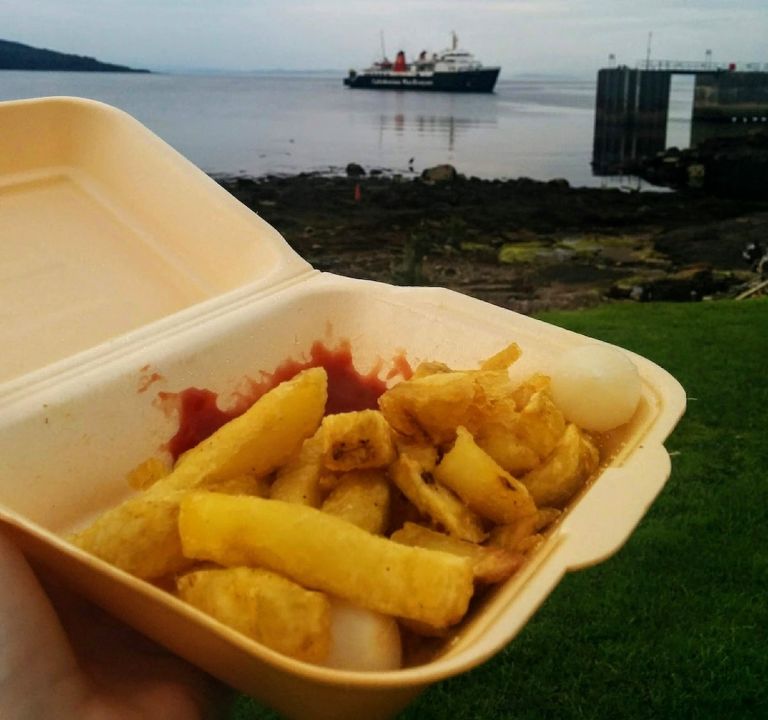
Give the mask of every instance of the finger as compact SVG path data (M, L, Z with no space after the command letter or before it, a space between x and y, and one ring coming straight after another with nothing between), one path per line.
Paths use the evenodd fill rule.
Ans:
M231 702L232 691L154 642L116 619L103 610L70 591L54 578L46 577L44 583L71 642L80 665L97 686L102 695L112 707L132 707L141 718L155 717L158 709L163 708L163 720L226 717L226 708Z
M55 611L27 561L11 540L6 529L0 527L0 684L0 709L11 703L17 703L12 712L44 701L40 693L41 688L48 688L50 692L42 694L65 707L75 707L85 702L88 692L87 684L82 676ZM11 717L25 717L22 712Z

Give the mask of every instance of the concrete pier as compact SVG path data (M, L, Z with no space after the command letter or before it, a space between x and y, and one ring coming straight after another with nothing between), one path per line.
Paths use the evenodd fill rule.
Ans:
M671 77L676 74L694 74L696 78L692 116L691 145L707 138L743 134L760 129L768 130L768 71L739 71L701 64L664 61L646 69L633 69L626 66L599 70L598 75L593 153L593 170L596 175L622 175L622 168L634 159L652 156L666 148L666 133Z
M663 72L651 72L622 67L614 69L601 69L598 74L595 126L593 149L593 164L596 174L612 174L620 171L621 166L629 159L662 151L665 145L671 73Z
M695 86L692 118L693 122L760 123L768 123L768 72L726 72L712 75L703 74L697 76Z

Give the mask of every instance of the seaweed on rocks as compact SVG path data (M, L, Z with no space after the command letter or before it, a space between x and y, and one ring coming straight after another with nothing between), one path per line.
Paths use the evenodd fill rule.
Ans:
M316 174L257 178L216 178L221 185L276 228L296 252L319 269L353 277L393 283L444 286L514 310L530 313L546 309L583 307L614 300L694 300L735 295L755 274L742 253L748 242L768 238L768 200L667 191L624 192L597 188L574 188L563 182L540 182L528 179L486 181L442 170L440 180L382 174L328 176ZM688 286L696 277L695 293Z

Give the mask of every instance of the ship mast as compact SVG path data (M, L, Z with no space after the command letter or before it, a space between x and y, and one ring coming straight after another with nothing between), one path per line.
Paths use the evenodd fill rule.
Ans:
M385 59L386 57L384 38L383 30L380 30L381 55L382 59Z
M458 37L455 31L451 31L452 43L452 50L456 50L458 46Z

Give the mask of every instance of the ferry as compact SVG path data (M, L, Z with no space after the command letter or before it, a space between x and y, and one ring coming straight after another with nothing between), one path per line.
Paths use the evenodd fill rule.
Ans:
M389 61L384 54L382 60L374 63L371 67L361 71L351 70L343 83L351 88L487 93L493 92L501 67L486 67L470 53L458 48L458 36L452 32L452 48L430 55L423 50L413 62L407 62L404 51L399 51L394 62Z

